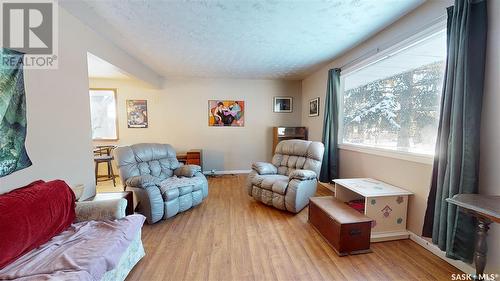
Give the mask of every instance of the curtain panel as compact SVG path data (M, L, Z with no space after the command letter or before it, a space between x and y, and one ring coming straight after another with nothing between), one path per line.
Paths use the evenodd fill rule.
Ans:
M328 70L328 75L325 105L323 127L323 132L322 141L325 147L324 155L319 178L320 182L331 182L333 179L338 178L338 121L338 98L340 90L340 74L341 70L338 68Z
M433 242L451 258L458 259L468 262L472 262L475 226L473 218L463 213L453 204L449 204L444 200L457 194L478 192L480 129L486 46L487 18L486 1L456 0L454 6L448 8L447 35L447 57L441 106L441 110L435 154L431 186L429 194L423 229L423 236L432 237Z

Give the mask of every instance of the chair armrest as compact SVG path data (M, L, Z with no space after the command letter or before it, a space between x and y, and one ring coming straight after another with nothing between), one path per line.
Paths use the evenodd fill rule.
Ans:
M125 217L125 213L127 204L127 200L122 198L118 199L114 199L98 201L88 201L76 202L76 222L94 220L110 220L119 219Z
M292 171L289 175L289 179L292 180L292 179L305 180L315 179L317 178L317 174L313 171L309 170L306 170L299 169Z
M153 176L149 175L143 175L139 176L135 176L131 177L126 180L125 185L131 187L142 188L150 186L155 186L159 184L160 180L157 178Z
M255 171L260 175L276 174L277 172L277 167L270 163L264 162L254 162L252 165L252 169Z
M178 168L174 170L174 175L178 176L179 177L193 177L197 172L201 172L201 167L198 165L194 165L188 164L190 165L183 165Z
M307 206L309 202L309 198L315 195L317 188L317 179L316 178L312 179L304 180L295 179L291 179L286 190L285 199L285 206L286 210L294 213L298 213Z
M130 187L126 190L133 191L138 203L137 208L137 212L145 216L148 224L152 224L156 222L161 220L164 214L165 204L162 197L160 189L158 186L148 186L143 188L138 188Z

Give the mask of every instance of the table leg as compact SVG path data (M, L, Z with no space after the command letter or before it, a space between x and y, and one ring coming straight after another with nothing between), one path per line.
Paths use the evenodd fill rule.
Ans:
M98 165L99 163L95 161L95 182L97 186L98 178Z
M484 269L486 264L487 244L486 237L487 239L487 232L489 229L489 224L492 222L486 219L479 217L478 222L476 233L475 249L474 256L474 261L476 269L476 274L475 279L479 281L480 276L484 273Z

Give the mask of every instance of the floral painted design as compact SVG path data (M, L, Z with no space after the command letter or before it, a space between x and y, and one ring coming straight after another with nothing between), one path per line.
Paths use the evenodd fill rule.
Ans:
M391 209L389 205L387 205L380 211L383 212L383 216L386 218L388 218L391 212L392 212L392 207Z

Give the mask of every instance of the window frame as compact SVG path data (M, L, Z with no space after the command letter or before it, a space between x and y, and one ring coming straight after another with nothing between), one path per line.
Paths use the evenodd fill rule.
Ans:
M374 155L391 158L432 165L434 158L434 154L426 154L396 150L371 146L361 144L343 143L343 131L344 127L343 120L344 110L343 106L344 102L344 82L345 76L360 70L394 55L423 41L441 32L446 32L446 19L440 18L439 20L411 36L407 36L405 39L396 41L397 43L391 44L383 48L377 48L373 51L368 53L376 53L361 59L341 69L340 82L340 95L337 96L339 107L338 149L345 150Z
M116 138L93 138L93 135L92 137L92 141L99 141L106 142L110 141L111 142L118 141L119 139L119 129L118 114L118 110L117 103L118 105L117 94L117 89L115 88L89 88L89 100L90 98L90 91L112 91L113 93L114 100L115 114L115 122L116 134ZM91 131L92 135L94 134ZM92 115L91 118L92 120Z

